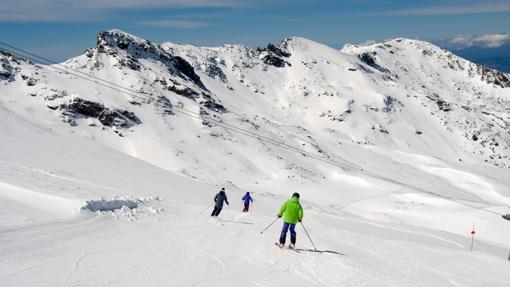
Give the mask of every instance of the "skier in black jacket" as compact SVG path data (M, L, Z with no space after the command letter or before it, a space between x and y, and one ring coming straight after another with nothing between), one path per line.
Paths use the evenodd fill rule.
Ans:
M211 215L217 217L220 213L222 209L223 205L223 204L225 201L228 206L229 204L227 197L225 193L225 188L222 188L220 192L214 197L214 200L215 204L214 209Z

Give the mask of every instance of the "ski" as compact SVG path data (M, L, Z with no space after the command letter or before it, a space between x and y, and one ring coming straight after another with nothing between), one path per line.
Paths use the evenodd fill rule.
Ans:
M295 247L293 244L290 244L286 249L299 253L299 252Z
M295 248L296 247L292 245L286 246L285 245L278 242L274 242L275 246L276 246L282 250L287 250L292 251L297 253L301 253Z

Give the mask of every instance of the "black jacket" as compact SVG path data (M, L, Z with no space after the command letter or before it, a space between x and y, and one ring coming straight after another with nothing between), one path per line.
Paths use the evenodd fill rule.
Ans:
M229 203L226 195L224 191L220 191L214 198L215 203L215 207L218 208L222 208L223 206L223 202L226 202L228 206Z

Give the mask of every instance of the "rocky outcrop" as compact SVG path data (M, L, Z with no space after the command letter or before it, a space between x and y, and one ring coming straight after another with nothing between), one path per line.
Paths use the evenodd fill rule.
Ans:
M201 81L200 77L195 73L194 69L187 61L180 57L170 54L151 42L118 30L109 30L100 32L97 38L97 52L107 54L118 59L119 64L133 70L140 70L140 64L139 59L151 59L155 61L160 62L167 66L170 72L180 77L191 81L205 90L205 87ZM86 51L86 56L90 58L90 51ZM120 55L120 50L125 52Z
M77 125L76 119L83 118L95 118L104 126L109 127L128 128L141 123L140 119L132 112L120 109L111 109L100 103L90 101L78 98L75 98L68 103L60 105L60 108L65 121L72 125Z
M496 70L493 70L481 65L473 64L469 71L470 75L479 75L482 80L490 84L493 84L502 88L510 88L510 75Z
M203 100L200 101L200 104L204 107L212 111L219 113L223 113L227 112L227 109L221 104L216 101L211 95L204 93L202 94Z
M281 47L278 47L273 44L269 43L266 48L257 48L257 52L259 52L259 59L262 60L265 64L270 65L281 68L285 67L286 65L291 66L285 59L292 55Z
M164 89L175 93L182 96L190 99L195 100L199 94L199 93L194 90L193 89L179 84L179 83L175 82L170 79L168 81L164 79L157 79L156 78L155 83L160 83Z
M218 64L219 64L217 60L213 58L209 58L205 64L205 72L209 77L217 79L225 83L227 80L227 78L223 71L219 66ZM224 61L222 64L224 65Z
M11 55L2 51L0 51L0 80L5 80L12 79L13 75L13 69L10 63L9 58L12 57Z
M432 93L434 94L428 95L425 97L436 103L440 111L448 112L452 110L452 107L450 103L440 97L437 93Z
M376 57L377 53L375 52L364 52L366 53L359 54L358 57L363 63L383 73L389 73L391 72L387 69L381 66L376 63Z
M174 66L177 70L178 71L186 76L190 79L196 84L202 87L204 87L201 81L199 76L195 73L194 69L187 61L182 58L178 56L174 56L176 57L173 57L173 62Z

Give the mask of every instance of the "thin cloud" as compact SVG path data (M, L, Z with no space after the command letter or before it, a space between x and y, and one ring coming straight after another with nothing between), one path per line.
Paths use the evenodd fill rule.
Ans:
M240 0L146 0L142 1L138 0L110 0L106 1L102 0L90 0L85 3L89 6L104 8L140 8L163 7L188 8L209 7L232 7L244 5L243 4L244 1Z
M510 40L510 33L504 34L490 34L478 36L467 35L463 35L454 37L447 42L456 48L460 49L465 48L476 46L487 48L498 48L502 46Z
M75 0L14 0L12 1L4 1L0 7L0 22L25 22L46 21L50 22L67 21L91 21L103 19L108 19L108 15L114 12L118 9L145 9L168 8L204 8L227 7L246 7L247 5L254 4L255 0L248 0L244 1L240 0L147 0L143 1L135 0L91 0L87 1Z
M360 47L369 46L376 44L377 44L377 41L373 40L365 40L365 41L355 44L355 45Z
M137 24L143 26L162 28L172 28L189 29L193 29L205 27L210 25L209 23L197 21L183 20L157 20L153 21L142 21L134 22Z
M485 1L477 3L471 4L460 5L450 6L438 6L398 10L384 13L390 15L407 15L411 16L424 15L447 15L470 14L495 13L506 12L510 12L510 1L506 0L500 1Z

